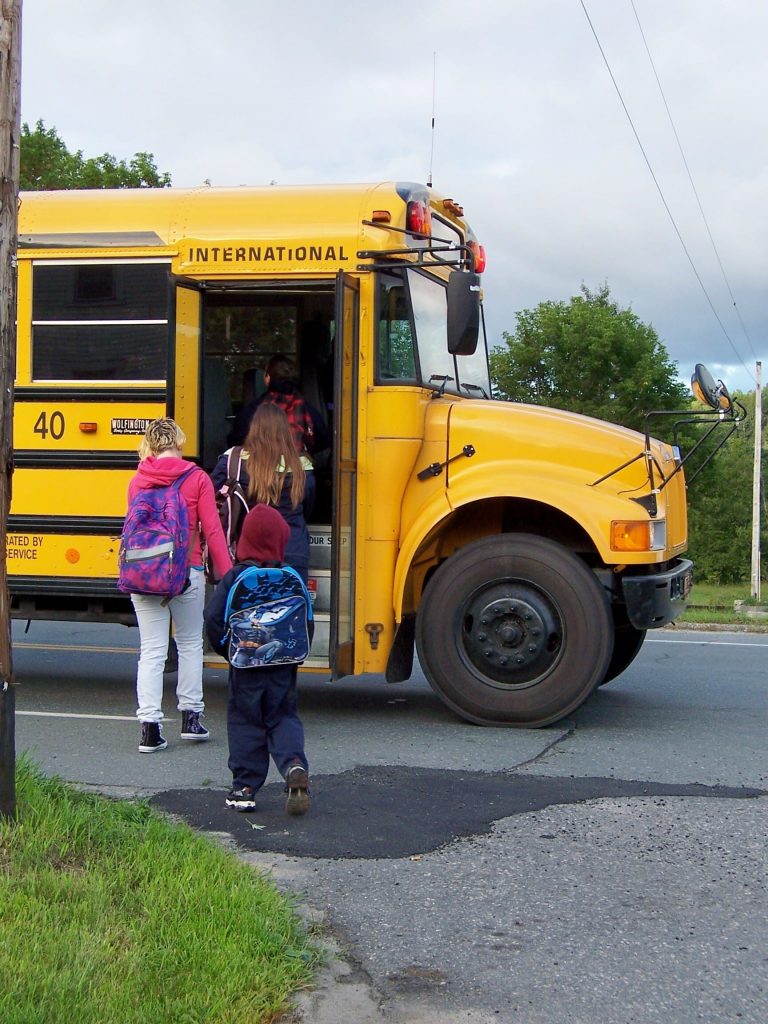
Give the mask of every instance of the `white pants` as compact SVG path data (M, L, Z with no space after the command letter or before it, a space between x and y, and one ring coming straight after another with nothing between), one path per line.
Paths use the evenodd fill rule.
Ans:
M178 656L177 707L179 711L187 710L200 712L204 710L202 681L203 667L203 613L205 597L204 572L193 569L190 574L190 585L184 593L173 598L164 606L161 597L152 595L131 595L138 623L140 638L140 652L137 675L137 718L142 722L158 722L162 721L163 673L168 650L171 619Z

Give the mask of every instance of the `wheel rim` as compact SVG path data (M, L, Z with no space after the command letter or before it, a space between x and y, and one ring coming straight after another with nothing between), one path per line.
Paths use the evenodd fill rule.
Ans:
M564 624L556 605L544 591L528 582L496 579L483 586L470 595L462 610L461 653L464 660L487 684L505 688L524 688L534 685L551 672L560 659L563 648Z

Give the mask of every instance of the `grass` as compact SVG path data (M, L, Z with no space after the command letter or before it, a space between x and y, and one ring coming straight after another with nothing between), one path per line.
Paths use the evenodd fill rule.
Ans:
M291 904L265 878L204 837L160 817L144 803L119 802L79 792L55 778L47 778L23 755L17 766L17 820L0 819L0 1020L5 1024L136 1024L150 1020L189 1024L267 1024L286 1008L289 995L310 982L318 957Z
M737 624L746 624L759 629L761 624L759 620L749 618L744 611L735 611L734 602L738 600L746 602L747 606L754 604L751 598L749 584L718 585L705 582L695 582L686 612L675 621L681 625L686 623Z

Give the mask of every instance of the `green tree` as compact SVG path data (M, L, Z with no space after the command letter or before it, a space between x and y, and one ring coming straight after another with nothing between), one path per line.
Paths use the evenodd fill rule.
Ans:
M755 394L734 394L747 410L747 415L734 434L689 488L689 556L694 560L696 577L714 583L749 583L751 571L752 521L752 494ZM761 512L761 550L767 550L766 502L764 497ZM765 479L766 457L763 456L762 474ZM768 390L763 392L763 410L768 396ZM766 418L764 414L762 431L766 431ZM717 431L712 438L720 438Z
M505 344L490 353L491 374L498 397L560 408L642 429L644 413L653 409L686 408L690 399L687 388L676 379L676 366L652 327L643 323L630 309L622 309L611 299L608 285L604 284L594 292L582 285L580 295L572 297L569 302L546 301L516 314L515 332L503 334Z
M81 150L72 154L54 127L48 128L40 119L32 130L26 122L22 127L20 151L20 189L27 190L163 187L171 184L170 174L158 172L152 153L138 152L129 160L120 160L107 153L97 157L85 158Z

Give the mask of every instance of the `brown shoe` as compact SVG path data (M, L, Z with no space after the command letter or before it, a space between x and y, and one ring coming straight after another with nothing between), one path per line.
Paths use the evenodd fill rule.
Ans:
M309 808L309 795L308 791L309 779L307 770L300 764L295 764L289 770L286 777L287 792L286 811L289 815L298 816L305 814Z

